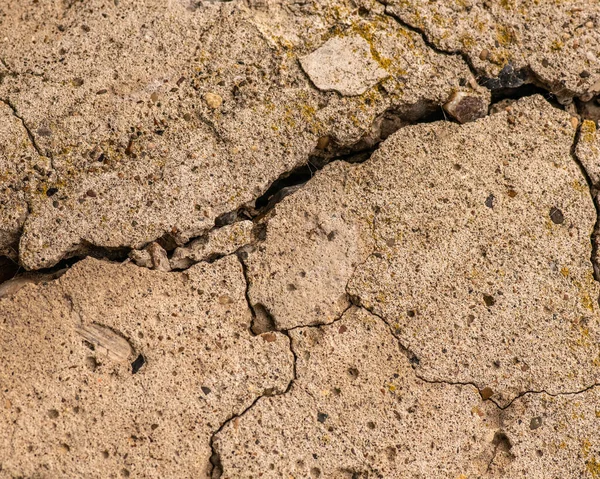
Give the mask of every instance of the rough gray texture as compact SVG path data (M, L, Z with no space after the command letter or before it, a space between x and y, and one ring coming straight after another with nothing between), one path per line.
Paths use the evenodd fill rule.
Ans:
M283 393L292 377L292 357L287 336L277 333L254 337L249 332L251 317L244 297L245 285L240 264L235 258L226 258L211 265L201 264L180 273L162 273L127 264L122 265L90 259L83 260L58 280L44 285L26 285L14 296L0 300L0 381L0 477L104 478L131 477L210 478L211 435L230 417L245 410L259 395ZM127 342L132 353L127 356Z

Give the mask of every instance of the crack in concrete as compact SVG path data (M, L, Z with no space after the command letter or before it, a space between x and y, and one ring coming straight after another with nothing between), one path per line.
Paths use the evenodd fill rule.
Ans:
M479 85L480 86L490 90L485 84L480 83L481 76L477 71L467 54L458 50L455 51L451 50L450 51L442 49L436 45L427 35L424 31L414 26L409 24L393 13L388 10L388 3L384 0L378 0L376 1L385 7L384 12L385 15L393 19L404 28L420 36L427 47L440 55L453 56L457 56L461 57L469 69L471 73Z
M384 14L397 21L403 27L419 35L427 47L439 54L453 56L457 56L461 57L470 70L478 85L493 92L504 89L512 90L514 88L508 87L494 88L487 84L497 81L499 77L493 78L489 78L483 75L474 65L468 54L460 50L456 50L444 49L440 47L429 37L425 31L418 27L408 23L388 9L388 2L385 0L378 0L376 1L385 7ZM554 97L561 97L562 92L567 94L561 98L565 105L573 102L573 97L569 96L569 91L565 88L555 90L547 82L542 80L538 74L531 69L530 65L517 70L510 69L511 74L521 79L524 85L535 85L544 90ZM482 5L486 6L485 1Z
M513 403L525 395L536 394L546 394L553 396L574 395L583 393L599 385L597 383L577 391L551 393L545 390L530 390L522 392L513 398L504 406L492 398L485 399L482 395L481 389L476 383L471 381L463 382L440 379L432 380L421 375L417 370L419 359L415 353L402 343L396 332L384 318L362 304L360 297L348 294L348 286L358 268L367 261L376 251L372 251L362 263L357 264L346 284L346 294L349 304L339 316L331 322L320 324L300 325L284 330L275 330L289 337L291 351L294 359L293 366L293 377L285 391L279 395L287 394L297 379L297 355L294 349L290 332L297 329L310 328L320 328L331 325L343 318L344 314L353 307L362 308L382 321L387 327L392 335L397 341L400 349L410 362L416 378L428 384L443 384L463 387L468 386L476 389L484 401L488 401L494 405L497 410L501 412L511 407ZM597 212L597 222L594 232L596 234L600 220L600 211L592 192L593 190L589 176L575 154L575 148L579 139L579 129L575 136L571 150L573 159L577 162L588 184ZM241 257L240 258L246 282L246 299L254 319L256 314L248 293L250 282L247 273L247 268ZM211 438L211 446L215 460L222 473L222 465L213 444L214 438L232 418L225 422ZM494 449L486 473L489 471L502 445L500 440L493 442ZM495 436L502 435L510 445L508 437L502 430L498 429ZM239 418L251 409L258 401L260 397L241 414L235 417ZM372 225L373 230L372 234L375 235L375 221ZM592 264L596 271L596 266L592 254ZM213 475L213 479L219 478L221 474ZM592 244L594 248L593 235Z
M12 102L8 99L0 98L0 100L5 104L12 110L12 114L21 122L34 149L35 149L39 156L48 158L51 160L51 164L54 171L54 166L52 162L52 157L43 153L41 149L37 143L33 134L31 130L22 116L18 112L16 108Z
M250 405L241 412L233 415L223 422L211 436L209 443L212 452L210 460L211 468L209 471L209 477L212 479L217 479L221 478L223 471L220 455L214 444L215 438L230 422L240 418L246 414L261 399L267 397L281 396L287 394L293 386L297 378L297 355L294 349L292 339L288 331L273 331L285 335L288 339L289 348L293 358L292 367L292 376L285 390L279 393L270 395L262 394L255 399ZM242 259L237 255L239 261L241 265L246 286L245 293L248 309L250 310L252 317L251 325L249 333L254 336L256 335L252 332L252 324L257 316L253 306L250 301L247 293L249 285L247 274L246 266Z
M598 246L596 240L596 239L600 233L600 206L598 202L597 193L589 174L581 161L577 156L576 149L581 137L581 122L577 128L575 138L570 151L572 159L579 167L587 183L590 195L596 211L596 222L590 237L592 248L591 256L590 260L593 268L593 276L596 281L600 282L600 266L597 261ZM597 299L600 305L600 298Z

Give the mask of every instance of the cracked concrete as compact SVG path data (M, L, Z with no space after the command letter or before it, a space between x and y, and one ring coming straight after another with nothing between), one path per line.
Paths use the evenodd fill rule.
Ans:
M387 12L424 34L430 44L442 51L459 53L465 56L486 85L491 88L515 88L527 82L538 82L567 103L575 96L588 100L600 92L600 31L598 27L600 8L596 2L590 0L559 2L530 2L519 0L511 0L492 2L472 0L450 0L442 2L420 2L416 0L383 0Z
M490 402L483 402L476 388L470 387L428 384L416 378L408 360L400 351L397 340L390 332L385 323L361 309L353 308L334 324L318 328L300 328L290 333L297 360L297 377L287 395L260 399L252 409L217 434L215 444L223 465L223 478L262 477L351 477L355 474L365 473L370 477L436 477L476 476L484 472L491 458L492 442L497 427L498 411ZM420 433L428 430L427 441ZM258 433L261 442L255 442Z
M422 478L600 477L600 446L597 442L599 365L597 196L600 177L598 139L598 6L591 2L432 2L356 0L283 2L279 0L131 2L27 0L0 5L0 411L0 477L159 477Z
M596 382L598 378L594 362L600 352L597 347L599 287L593 278L591 235L597 216L587 183L571 153L576 131L569 117L536 95L513 104L509 110L461 127L445 122L403 128L387 140L367 162L356 166L340 163L329 165L302 190L278 203L267 224L266 239L248 258L249 299L272 313L277 329L334 321L349 304L350 298L387 320L402 343L417 356L421 373L428 379L474 382L481 388L492 388L494 400L505 405L523 390L578 390ZM547 349L554 352L540 363L539 354Z
M488 101L490 93L476 85L466 64L460 58L438 54L427 47L420 37L383 14L381 4L368 2L366 15L347 1L288 7L274 3L269 14L240 2L205 4L192 10L179 2L147 2L140 8L96 0L90 4L71 3L69 8L45 11L46 21L39 23L40 6L28 2L10 5L0 33L12 47L3 55L14 75L6 76L0 86L0 97L9 98L27 123L41 151L52 158L58 179L45 185L54 194L33 196L20 243L20 261L28 270L48 267L83 250L82 245L139 248L167 234L181 244L208 231L218 216L239 207L261 195L279 175L303 163L322 138L341 146L351 146L369 133L377 118L390 110L400 117L415 120L442 106L456 91L464 91ZM314 88L297 61L318 47L326 36L340 40L357 37L388 78L376 87L371 84L360 96L348 97ZM29 33L34 25L38 30L33 38Z
M0 371L2 415L0 422L0 477L123 477L210 477L210 436L230 417L243 411L258 397L285 391L292 376L292 359L286 335L275 333L253 337L249 332L251 317L244 295L245 285L240 264L234 256L209 264L201 264L179 273L153 272L130 264L118 264L89 259L80 262L55 282L22 288L15 296L0 300L0 360L4 366Z

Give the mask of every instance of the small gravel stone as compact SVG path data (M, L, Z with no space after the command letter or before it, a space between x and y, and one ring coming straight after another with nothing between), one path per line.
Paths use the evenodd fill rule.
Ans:
M208 93L204 94L204 99L208 107L214 110L215 109L219 109L222 104L223 100L221 96L217 94L208 92L210 93Z

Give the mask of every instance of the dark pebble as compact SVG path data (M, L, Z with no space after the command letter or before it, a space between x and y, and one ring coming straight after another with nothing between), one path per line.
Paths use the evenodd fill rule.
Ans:
M484 294L483 297L486 306L490 307L494 305L495 304L495 300L493 296L488 295Z
M531 419L530 424L530 429L533 430L539 428L542 424L542 418L538 416Z
M561 210L553 206L550 210L550 217L552 221L556 224L562 224L564 221L564 216Z

